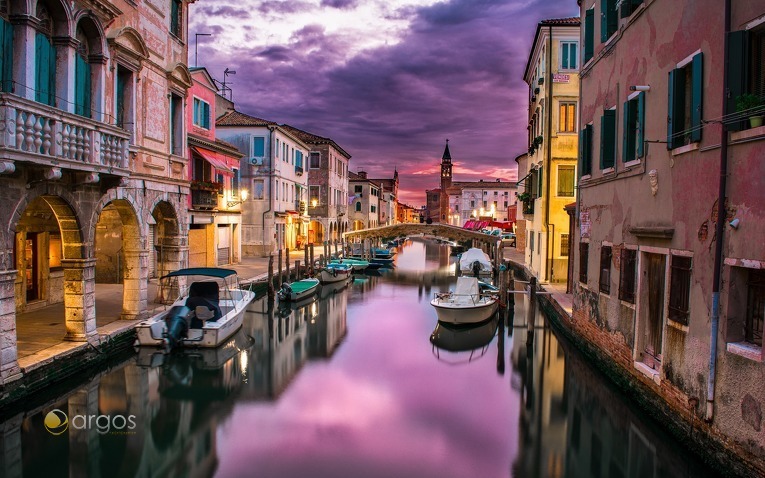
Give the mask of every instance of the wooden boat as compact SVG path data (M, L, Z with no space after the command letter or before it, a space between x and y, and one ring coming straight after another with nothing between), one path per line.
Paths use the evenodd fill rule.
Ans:
M353 268L354 271L359 271L363 270L369 266L369 262L365 260L349 258L344 258L342 259L334 259L329 261L329 264L350 264Z
M454 324L472 324L482 322L492 317L498 308L498 297L494 294L481 294L477 278L473 277L458 277L454 292L437 293L431 303L436 310L439 321Z
M283 283L277 294L280 301L294 301L296 302L311 296L316 293L320 283L319 279L311 278L301 280L290 283Z
M255 294L248 290L239 289L236 271L228 269L214 268L188 268L172 272L160 279L163 290L180 291L179 295L169 309L139 323L136 327L138 342L142 346L188 347L216 347L222 344L241 327L246 306L254 299Z
M338 263L336 264L330 263L323 269L318 272L318 278L322 284L326 284L344 281L347 281L353 271L353 267L349 264L342 264Z

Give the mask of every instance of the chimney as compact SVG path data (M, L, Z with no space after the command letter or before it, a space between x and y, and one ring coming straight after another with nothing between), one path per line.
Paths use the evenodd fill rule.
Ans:
M363 179L367 179L367 172L365 171L359 170L357 173L359 177Z

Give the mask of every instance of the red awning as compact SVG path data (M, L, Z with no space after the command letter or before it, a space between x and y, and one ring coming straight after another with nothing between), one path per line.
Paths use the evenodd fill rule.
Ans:
M504 230L509 230L511 231L513 227L513 221L493 221L489 224L491 228L492 227L500 228Z
M468 229L472 229L473 225L475 221L471 220L467 220L463 227L463 228Z
M218 154L211 151L208 151L202 148L192 147L191 149L197 154L199 155L212 165L217 170L229 173L233 173L232 169L227 166L225 159Z

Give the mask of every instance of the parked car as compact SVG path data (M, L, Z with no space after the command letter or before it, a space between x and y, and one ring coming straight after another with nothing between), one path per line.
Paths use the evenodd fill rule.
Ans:
M515 247L516 245L516 237L514 233L503 233L500 237L501 242L507 247Z

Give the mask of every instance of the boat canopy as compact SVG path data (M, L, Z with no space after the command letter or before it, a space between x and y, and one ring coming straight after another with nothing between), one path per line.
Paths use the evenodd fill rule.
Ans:
M162 277L162 279L173 277L194 275L205 276L220 278L225 278L237 274L236 270L219 268L185 268L170 273Z
M456 286L455 290L455 294L459 296L470 296L477 297L479 293L479 287L478 280L474 277L468 277L462 276L458 277Z
M460 256L460 269L464 271L471 269L473 262L478 261L481 265L481 271L492 271L492 265L487 255L479 248L470 248Z

